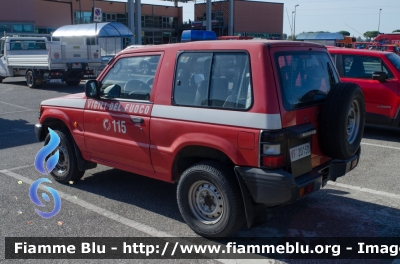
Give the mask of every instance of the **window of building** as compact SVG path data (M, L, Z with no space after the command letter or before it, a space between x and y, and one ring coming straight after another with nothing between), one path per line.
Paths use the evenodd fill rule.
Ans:
M11 33L12 29L10 24L6 24L0 23L0 31L1 33L5 32L7 33Z
M178 59L177 69L175 73L174 98L175 104L179 105L203 107L215 108L238 109L244 110L250 108L252 104L252 93L251 76L249 63L250 63L248 54L241 52L217 53L187 52L181 54Z
M57 30L53 28L36 28L35 31L38 34L50 34L54 32L55 31Z
M101 93L103 97L108 98L135 99L133 100L149 100L155 73L159 63L160 55L153 56L141 56L125 58L120 58L102 81Z
M81 18L81 12L77 11L75 11L74 14L74 24L85 24L92 23L92 12L82 12L82 21Z
M154 27L154 21L153 16L145 16L145 23L144 27Z
M13 33L34 33L34 25L32 24L13 24L12 27Z

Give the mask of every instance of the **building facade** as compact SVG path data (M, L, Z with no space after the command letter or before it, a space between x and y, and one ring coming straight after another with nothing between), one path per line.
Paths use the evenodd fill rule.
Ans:
M276 39L282 39L283 33L284 6L283 3L260 2L256 1L234 0L233 13L233 29L234 35L244 35L251 36L255 38ZM225 0L223 1L216 1L212 2L212 27L218 36L228 35L229 17L229 1ZM195 21L192 23L195 28L205 28L206 10L206 4L204 0L201 3L198 0L195 5Z
M60 27L65 25L91 23L92 15L93 0L8 0L1 3L0 14L0 31L1 35L5 32L12 35L25 34L50 34ZM195 21L183 24L183 7L142 4L141 10L142 44L154 44L173 43L179 41L179 37L184 29L192 29L205 28L201 20L205 19L206 2L195 4ZM281 38L283 30L283 4L234 0L234 31L235 35L245 34L250 36L257 37L277 39ZM126 2L120 2L96 0L94 4L102 10L102 22L119 22L128 26L128 17L127 13L128 7ZM220 36L227 35L229 10L227 1L214 1L212 7L213 30ZM124 44L129 46L129 39L126 39Z

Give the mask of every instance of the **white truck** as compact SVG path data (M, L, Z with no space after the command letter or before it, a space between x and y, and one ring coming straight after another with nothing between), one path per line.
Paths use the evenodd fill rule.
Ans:
M0 40L0 84L4 78L10 77L25 76L28 87L33 88L39 87L44 83L61 83L65 82L68 86L74 86L79 84L82 78L96 78L95 70L101 66L101 62L100 49L99 45L74 45L62 43L58 41L50 41L45 37L2 37Z

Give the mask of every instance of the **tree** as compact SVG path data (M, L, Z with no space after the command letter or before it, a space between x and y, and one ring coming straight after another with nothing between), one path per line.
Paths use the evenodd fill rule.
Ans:
M342 30L342 31L337 32L340 33L344 36L350 36L351 35L350 32Z
M328 31L317 31L314 33L331 33Z
M395 29L397 30L392 31L392 33L399 32L400 32L400 29Z
M374 38L379 35L379 32L377 31L368 31L366 32L362 35L368 39Z
M362 37L357 37L356 41L359 42L364 42L364 39L360 38Z
M288 37L286 33L283 33L282 38L284 40L286 40Z

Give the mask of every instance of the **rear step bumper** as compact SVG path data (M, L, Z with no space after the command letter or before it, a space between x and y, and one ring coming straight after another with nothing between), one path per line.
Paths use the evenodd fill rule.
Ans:
M361 148L361 146L358 151L354 156L347 160L332 160L320 166L316 167L311 171L295 178L292 174L282 169L271 170L267 170L251 167L245 167L235 166L236 175L241 178L245 184L252 197L254 202L258 204L263 204L267 206L274 206L288 204L293 202L309 193L317 191L326 185L328 180L336 181L337 178L343 176L350 171L355 168L358 164ZM241 186L243 192L244 186Z

